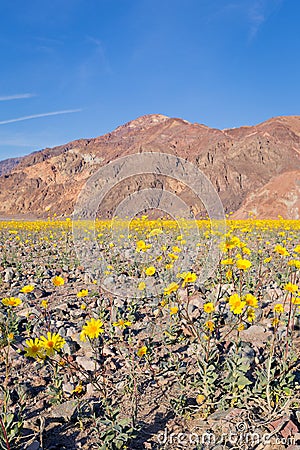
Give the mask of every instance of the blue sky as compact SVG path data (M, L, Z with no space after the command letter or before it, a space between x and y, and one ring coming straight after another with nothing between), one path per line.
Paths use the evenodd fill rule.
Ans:
M1 56L0 85L0 159L26 154L32 151L65 143L73 139L98 136L112 130L117 126L144 114L159 113L219 128L225 128L255 124L278 115L298 115L300 102L300 37L299 30L300 2L283 0L63 0L0 0L0 48Z

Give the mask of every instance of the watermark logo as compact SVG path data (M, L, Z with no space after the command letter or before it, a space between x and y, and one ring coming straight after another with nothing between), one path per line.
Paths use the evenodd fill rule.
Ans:
M158 434L157 439L158 444L164 446L163 449L167 445L180 445L180 448L191 448L191 445L203 445L200 447L209 449L216 446L229 446L233 448L253 448L262 445L296 445L296 438L292 437L285 438L276 436L272 433L264 433L260 430L252 430L248 424L243 422L239 422L226 432L219 434L212 431L194 432L187 432L171 433L166 429Z
M145 152L119 158L102 167L87 180L78 197L73 214L73 238L78 259L92 278L97 280L101 287L114 295L125 297L155 297L161 294L168 283L175 281L177 272L191 270L196 262L199 248L197 244L201 239L198 222L195 217L190 204L177 193L165 188L165 179L171 180L170 184L179 183L192 193L203 206L210 221L212 238L206 244L207 253L198 270L198 281L202 283L213 274L219 260L220 251L219 246L226 229L226 220L222 203L212 183L196 166L182 158L167 153ZM136 246L137 242L144 242L139 229L132 230L130 226L136 217L150 210L159 210L166 216L172 218L180 235L184 235L185 244L181 252L175 255L166 275L157 274L149 280L145 293L139 289L141 267L154 265L155 260L160 257L157 249L168 248L168 234L162 225L155 230L148 230L148 242L143 249L140 243L140 252ZM96 219L99 214L105 217L107 200L110 195L113 200L111 220L101 230ZM154 250L151 260L147 251L147 245ZM100 239L105 233L105 243ZM118 271L110 271L118 265ZM136 186L134 193L129 187Z

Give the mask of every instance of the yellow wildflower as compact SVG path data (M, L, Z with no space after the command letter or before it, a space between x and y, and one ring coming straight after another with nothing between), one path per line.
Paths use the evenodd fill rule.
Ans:
M20 291L22 293L29 293L33 291L34 290L34 286L32 285L27 285L23 287L22 287Z
M56 276L52 279L52 283L56 286L63 286L65 282L64 278L63 278L60 276Z
M245 325L242 323L240 323L237 328L238 332L240 332L244 330L245 329Z
M174 315L178 313L178 306L174 306L170 307L170 315Z
M227 280L230 281L232 278L232 270L228 269L230 270L227 270L226 275Z
M280 303L278 304L276 304L273 309L275 311L273 312L279 313L279 314L284 312L284 308L282 304Z
M240 240L238 237L232 236L229 240L227 237L226 241L221 243L220 247L222 251L227 251L232 249L240 245Z
M119 319L117 322L113 322L113 326L117 327L124 330L127 327L129 327L133 324L129 321L127 321L123 319Z
M44 300L46 299L42 300L40 305L41 305L42 308L47 309L48 307L48 300Z
M37 359L44 359L45 357L44 348L41 342L38 338L33 339L29 339L25 341L24 351L25 350L26 351L25 356L30 357Z
M103 324L103 323L100 319L96 319L92 318L86 322L86 325L84 325L80 335L80 340L85 341L87 337L91 339L99 338L99 334L104 333Z
M205 325L205 327L209 329L210 333L211 332L215 329L215 325L213 321L209 320L210 321L206 321L204 325Z
M288 262L288 266L293 266L298 269L300 269L300 260L291 260Z
M180 253L181 251L181 249L177 246L173 246L172 249L174 253Z
M249 308L247 312L247 319L249 322L253 322L256 316L255 314L255 310L251 308Z
M284 286L284 290L285 290L291 293L294 293L298 291L298 287L297 285L290 282L288 283Z
M77 293L77 297L80 298L82 298L88 296L88 289L83 289Z
M145 346L140 347L137 351L137 356L141 358L142 357L146 354L148 350L147 346L143 345Z
M230 309L234 314L241 314L243 310L246 305L246 302L241 300L238 294L234 294L229 297L229 301Z
M164 307L165 306L168 304L168 299L166 298L164 299L160 302L160 305Z
M215 309L214 304L212 302L208 302L204 304L203 307L204 311L207 313L212 313Z
M206 399L206 397L202 394L198 394L196 398L196 401L198 405L200 405L204 403Z
M179 289L179 285L175 282L173 282L169 284L164 290L164 295L169 295L174 292L175 292Z
M286 248L279 244L277 244L274 248L273 252L280 254L282 256L289 256L289 253Z
M232 265L234 264L234 260L232 258L229 258L221 260L221 265Z
M14 307L19 306L22 302L19 298L15 297L8 297L10 298L6 298L2 299L2 302L4 306L9 306Z
M257 308L258 306L258 301L256 297L249 293L244 296L244 300L246 301L247 305L253 307L253 308Z
M146 244L144 240L139 240L136 244L136 251L144 251L146 248Z
M43 336L41 336L40 340L41 346L45 349L47 357L48 356L52 356L55 352L55 351L59 351L62 349L66 342L65 341L58 333L54 333L48 332L47 337Z
M271 323L273 327L276 327L279 323L279 319L276 317L272 319Z
M242 270L246 270L250 268L252 264L249 260L245 259L240 259L236 261L236 265L238 269Z
M156 270L154 266L151 266L145 269L145 273L147 276L151 276L154 275L155 271L156 273Z
M138 286L138 289L142 291L143 289L144 291L146 287L146 283L143 281L141 281Z
M184 277L183 280L182 287L186 287L184 286L188 283L192 283L196 281L197 277L197 275L195 273L191 272L187 272Z
M79 394L83 391L83 387L81 383L79 383L75 388L73 391L73 393L78 394Z

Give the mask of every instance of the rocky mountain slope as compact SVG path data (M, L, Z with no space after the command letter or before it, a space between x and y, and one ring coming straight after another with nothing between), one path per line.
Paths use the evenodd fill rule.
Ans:
M0 176L11 172L14 167L16 167L22 158L23 157L18 157L20 158L9 158L0 162Z
M190 161L206 174L215 187L222 201L226 212L233 211L236 218L246 218L251 211L263 218L277 218L279 214L284 218L300 219L300 116L287 116L274 118L255 126L223 130L213 129L197 123L190 123L181 119L156 114L143 116L117 128L111 133L92 139L80 139L58 147L45 149L22 158L18 163L5 170L0 177L0 216L27 214L43 218L49 214L68 215L72 213L77 196L86 180L103 165L121 156L148 151L170 153ZM195 199L192 192L179 182L156 175L148 177L141 176L128 180L110 192L102 206L101 216L109 216L117 204L130 193L148 186L171 190L190 204L196 214L200 214L202 207ZM177 179L175 167L173 177Z

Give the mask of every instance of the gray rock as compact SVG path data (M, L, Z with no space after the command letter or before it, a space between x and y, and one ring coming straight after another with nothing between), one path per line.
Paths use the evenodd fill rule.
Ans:
M76 358L76 362L83 368L88 371L94 371L95 369L95 361L85 356L79 356ZM100 367L98 366L100 365L96 364L96 370Z
M14 269L11 267L9 267L5 269L4 274L4 280L5 282L9 282L13 279L14 275Z
M89 283L92 281L92 278L90 274L86 273L85 273L83 277L83 279L84 283L88 284Z
M95 388L92 383L88 383L86 386L86 393L88 396L92 396L93 395L97 392Z
M242 341L250 343L258 347L264 347L269 338L272 334L270 331L266 331L265 327L258 325L253 325L248 328L248 329L241 331L240 336Z
M63 383L62 388L64 392L68 394L72 394L72 393L74 389L74 384L70 382L65 382L67 383Z
M52 407L48 417L53 418L59 419L61 420L62 419L66 421L70 420L74 414L77 406L77 402L73 400L69 400L61 404L56 405Z
M26 446L26 450L42 450L38 441L34 441L28 446Z
M36 288L35 289L33 292L34 297L38 299L43 298L47 296L47 292L44 289Z
M59 329L58 327L58 332L61 336L65 338L66 336L66 330L62 325ZM57 323L56 326L58 326Z
M75 328L74 327L70 327L67 329L66 336L69 337L73 337L77 332Z
M75 353L80 349L80 345L75 341L73 340L69 337L66 338L66 343L64 347L64 352L70 355L74 354Z

